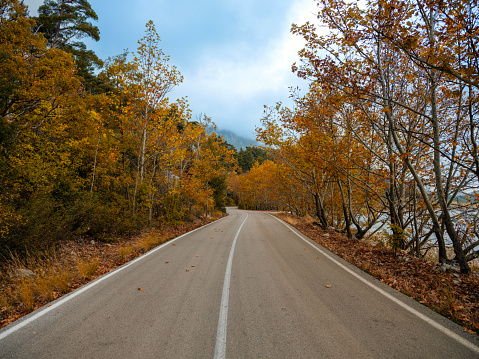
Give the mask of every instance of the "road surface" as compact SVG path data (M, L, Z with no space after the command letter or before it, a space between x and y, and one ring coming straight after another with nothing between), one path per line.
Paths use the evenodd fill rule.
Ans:
M294 229L265 213L231 209L228 217L169 242L138 259L0 330L0 358L259 358L479 358L478 337L462 331L461 327L376 280L300 235Z

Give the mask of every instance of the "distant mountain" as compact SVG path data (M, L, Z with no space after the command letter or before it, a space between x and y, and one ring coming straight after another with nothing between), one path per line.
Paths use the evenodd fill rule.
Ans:
M258 146L262 145L261 143L253 139L249 139L245 137L240 136L233 132L228 130L217 130L216 132L217 134L222 136L226 142L232 145L239 151L241 148L246 149L246 147L254 146Z

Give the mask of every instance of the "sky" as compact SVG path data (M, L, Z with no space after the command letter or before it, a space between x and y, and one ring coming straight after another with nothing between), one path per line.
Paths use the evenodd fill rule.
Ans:
M230 130L243 137L255 139L255 127L259 126L265 105L272 106L278 101L289 104L289 86L297 87L306 90L308 85L304 80L300 80L291 71L291 65L299 60L297 53L304 45L304 40L290 33L291 23L303 24L307 21L315 22L316 0L310 0L107 0L88 0L100 19L93 23L100 29L100 41L84 40L88 48L92 50L103 60L122 53L127 49L132 53L138 46L137 42L145 35L145 24L152 19L161 38L160 48L171 57L170 63L178 68L184 77L184 81L169 94L170 100L187 96L194 118L202 114L211 117L220 130ZM25 0L31 15L35 16L43 0Z

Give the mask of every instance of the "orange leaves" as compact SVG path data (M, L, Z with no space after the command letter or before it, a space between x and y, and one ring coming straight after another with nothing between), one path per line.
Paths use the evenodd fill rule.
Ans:
M280 180L280 176L281 166L269 160L265 160L260 166L257 162L248 173L232 176L228 180L229 186L239 197L239 204L245 208L260 208L267 209L276 207L281 200L284 194Z
M468 333L477 335L478 334L474 331L468 328L464 327L463 331Z
M162 50L159 48L160 38L155 28L154 23L150 20L146 25L146 35L139 41L139 45L133 61L134 67L142 76L136 85L139 95L143 98L147 105L153 108L157 108L165 98L167 94L174 87L183 81L183 78L175 66L170 66L169 63L170 58L164 54Z

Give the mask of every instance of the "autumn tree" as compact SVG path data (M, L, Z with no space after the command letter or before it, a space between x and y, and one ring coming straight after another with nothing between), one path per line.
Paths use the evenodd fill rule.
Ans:
M308 188L312 202L321 227L326 228L332 225L343 225L347 235L352 236L351 225L357 226L356 237L361 239L376 222L378 217L378 195L371 182L365 181L365 176L374 177L368 168L373 165L371 157L362 144L356 141L345 124L344 118L351 115L350 110L342 107L341 97L331 89L321 92L317 86L312 86L307 96L295 98L295 111L278 106L268 112L262 121L263 127L258 130L259 138L264 142L275 147L280 160L290 167L296 175L298 181ZM353 201L353 197L359 199L364 191L364 201ZM333 192L341 194L338 204ZM351 191L354 186L356 191ZM362 227L366 219L366 225Z
M233 175L228 178L228 185L237 197L239 207L244 209L267 210L275 210L279 209L292 211L298 214L305 214L303 205L297 205L300 200L299 192L297 187L290 188L294 193L289 192L285 181L282 180L282 176L286 175L287 168L270 160L262 162L256 162L249 172Z
M133 59L129 61L129 53L111 58L98 77L102 84L102 91L87 93L82 79L78 74L78 64L67 47L49 44L43 34L35 31L35 22L26 15L26 7L16 0L0 2L0 136L0 230L1 254L49 248L63 239L87 235L99 239L126 234L133 234L146 227L189 220L213 212L224 205L226 176L236 167L233 151L209 129L209 123L191 121L191 111L185 98L170 102L167 93L183 79L158 46L159 38L152 23L147 24L147 33ZM67 40L67 32L60 32L56 39ZM72 6L73 2L65 1L57 4ZM45 6L53 7L56 3L49 1ZM65 14L74 12L73 8L67 8ZM78 2L79 6L87 6L88 2ZM48 35L51 42L56 37Z
M444 64L460 57L464 47L474 48L474 43L458 34L470 32L474 24L467 20L472 7L456 2L429 2L425 4L407 1L391 4L379 1L368 1L362 9L358 5L339 1L321 1L317 18L332 30L329 34L319 36L314 25L293 26L293 32L304 36L308 44L301 54L304 65L293 68L302 77L329 84L349 97L349 105L368 110L377 107L384 118L376 122L385 124L384 144L389 151L390 185L387 195L391 208L392 227L398 225L404 227L405 223L397 209L405 209L404 193L407 177L411 176L428 213L438 244L440 261L447 260L444 236L445 232L453 245L456 258L465 274L469 271L463 247L469 240L459 236L459 224L452 214L452 203L459 193L464 193L473 182L470 168L465 163L474 164L474 150L475 134L463 111L464 95L459 80L473 87L473 66L468 66L470 79L466 82L459 72ZM428 157L413 151L418 142L425 147ZM467 24L467 32L453 30L461 23ZM408 172L398 172L395 166L401 161ZM370 119L377 117L377 112L365 112ZM467 140L461 144L457 142L459 138ZM466 148L473 149L467 153Z
M300 96L293 93L294 108L290 109L278 105L267 109L257 138L272 147L277 155L275 159L291 168L295 184L307 188L316 205L316 214L322 227L341 226L348 235L361 239L387 224L395 247L410 251L420 256L436 244L439 262L449 262L447 246L452 244L456 261L464 274L470 271L467 262L479 256L477 201L477 167L477 53L476 48L477 4L460 1L432 1L425 3L413 1L388 2L375 0L360 4L333 0L318 1L318 27L311 23L292 27L292 32L303 37L307 45L300 51L301 63L292 65L293 71L310 83L308 94Z
M136 194L138 190L138 186L142 184L146 173L146 166L149 159L153 156L154 161L158 152L158 148L149 149L155 144L154 138L158 137L158 133L154 133L160 128L166 128L172 126L170 118L164 116L164 109L167 108L166 103L169 100L165 97L172 89L184 79L174 66L169 66L169 57L164 55L162 51L158 46L160 39L155 29L154 24L150 21L146 26L146 34L144 38L139 41L139 47L135 55L133 65L139 77L137 81L130 83L135 92L135 96L140 100L135 106L135 123L139 148L137 173L134 192L133 203L133 212L135 212L136 198ZM159 150L164 150L164 147Z
M26 16L24 7L17 1L2 2L2 15L0 27L1 55L0 71L2 140L1 147L0 171L2 206L14 212L9 221L11 230L2 248L18 249L33 246L43 247L72 231L75 226L75 207L81 198L87 175L83 170L85 165L85 158L82 154L83 140L90 135L90 115L85 105L81 83L76 74L75 64L71 55L61 50L48 47L42 35L32 33L33 21Z

